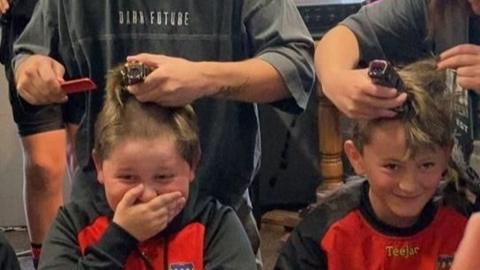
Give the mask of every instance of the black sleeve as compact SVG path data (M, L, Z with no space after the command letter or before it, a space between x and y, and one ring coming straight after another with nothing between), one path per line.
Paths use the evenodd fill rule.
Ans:
M312 238L301 235L301 230L297 229L291 233L287 243L283 247L280 253L274 268L276 270L291 270L295 269L308 270L327 270L327 263L325 254L321 249L319 243Z
M213 221L207 223L207 228L204 258L205 265L204 270L249 270L256 269L255 255L254 254L247 236L239 219L231 208L227 208L227 210L212 216Z
M129 255L137 247L137 241L129 234L119 226L112 222L98 243L87 247L83 256L81 252L77 237L78 230L67 210L62 208L55 220L42 248L39 269L115 269L122 269Z
M11 246L8 243L7 239L4 237L3 232L0 231L0 269L16 270L20 270L20 267L15 253Z

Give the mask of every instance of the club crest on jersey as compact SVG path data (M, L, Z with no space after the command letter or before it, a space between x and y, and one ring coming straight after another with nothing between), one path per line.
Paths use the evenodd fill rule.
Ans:
M449 255L439 255L437 259L437 265L436 270L448 270L451 268L453 261L453 256Z
M193 263L173 263L169 265L169 270L194 270L194 266Z

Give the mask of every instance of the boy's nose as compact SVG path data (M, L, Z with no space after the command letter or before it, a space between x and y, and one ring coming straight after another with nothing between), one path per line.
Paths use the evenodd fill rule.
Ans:
M419 179L417 179L417 174L414 172L409 172L411 173L406 173L399 183L399 189L406 195L412 194L416 194L418 188L419 182L418 184Z
M151 200L157 196L158 194L156 190L151 186L147 184L145 184L145 187L143 192L139 198L140 201L143 202L147 202Z

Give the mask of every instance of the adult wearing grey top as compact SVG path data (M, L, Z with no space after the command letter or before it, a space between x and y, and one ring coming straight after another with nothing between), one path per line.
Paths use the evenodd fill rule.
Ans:
M404 64L417 59L435 55L439 56L438 68L457 68L458 83L465 88L480 91L480 46L469 44L473 34L477 35L479 30L468 31L479 27L473 27L480 13L480 0L383 0L363 7L357 14L351 16L324 36L316 50L315 63L324 93L339 109L349 117L360 118L390 117L396 115L391 109L400 105L407 99L405 94L398 95L397 90L374 85L367 75L365 64L376 58L388 59L395 64Z
M77 153L81 169L77 175L72 194L74 199L87 196L97 188L90 155L94 121L103 101L104 77L108 69L126 60L139 60L157 69L142 83L129 89L141 101L151 101L167 106L175 106L192 102L199 118L202 160L197 171L197 182L201 194L212 195L238 210L248 209L239 213L242 220L249 214L248 207L244 207L246 190L258 169L261 155L257 103L271 103L281 109L294 113L300 113L305 107L314 82L313 61L313 42L294 4L290 1L256 0L225 0L202 1L187 0L165 1L132 1L40 0L31 22L15 46L15 67L19 94L31 103L40 104L64 102L67 97L60 88L59 81L66 74L71 78L87 76L95 81L100 89L88 95L86 112L79 131Z

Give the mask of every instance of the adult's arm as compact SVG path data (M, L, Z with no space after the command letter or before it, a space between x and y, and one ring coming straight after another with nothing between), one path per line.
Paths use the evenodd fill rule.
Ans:
M297 107L292 111L300 111L305 107L314 82L313 62L312 58L313 50L313 42L295 6L289 1L279 1L265 0L259 1L247 0L244 5L242 13L246 36L243 42L250 58L242 61L228 62L193 62L178 58L169 57L161 55L139 55L127 58L130 60L139 60L152 65L157 68L142 84L131 87L131 91L142 101L154 101L161 104L174 106L189 103L201 97L211 96L246 102L269 103L290 98L294 99Z
M67 96L60 87L65 71L64 67L58 60L53 58L53 56L59 57L56 41L58 38L58 21L60 17L58 15L58 1L40 1L34 10L30 21L14 45L14 57L12 63L15 73L15 77L18 94L28 102L35 105L42 105L56 103L62 103L67 101Z
M315 55L315 62L317 73L322 85L323 92L338 108L348 116L354 118L367 118L386 117L396 115L390 110L404 103L406 96L400 94L394 89L374 85L368 77L366 69L357 69L370 61L377 58L390 60L395 63L408 62L425 55L427 46L425 35L426 31L425 16L426 9L424 1L412 0L384 0L362 8L358 13L349 17L338 26L329 31L319 43Z
M480 248L480 213L476 213L471 216L468 222L464 236L460 244L459 248L455 254L454 261L451 270L475 270L480 269L480 257L478 256L478 252Z

